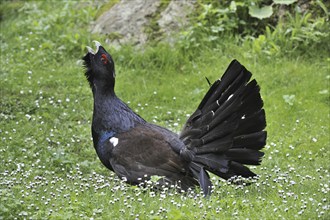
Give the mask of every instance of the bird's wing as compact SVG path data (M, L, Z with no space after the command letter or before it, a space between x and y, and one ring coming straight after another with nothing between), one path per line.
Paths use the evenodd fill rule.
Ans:
M172 148L171 143L168 142L166 137L164 137L164 133L156 127L142 124L126 132L121 133L110 139L108 144L112 144L113 149L111 154L110 161L111 165L118 176L126 178L128 182L135 184L139 183L141 179L155 175L165 177L169 180L180 180L184 179L188 171L186 162L182 161L179 156Z

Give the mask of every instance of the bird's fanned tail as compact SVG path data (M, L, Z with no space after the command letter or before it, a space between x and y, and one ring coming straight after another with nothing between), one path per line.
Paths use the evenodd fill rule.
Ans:
M205 169L225 179L228 179L235 176L252 177L256 175L244 165L256 165L260 164L263 154L260 150L264 147L267 135L264 129L266 126L265 113L263 107L263 102L260 95L260 90L256 80L250 80L252 74L243 66L237 60L232 61L222 78L214 82L196 110L187 121L180 135L180 136L187 148L181 152L183 157L189 152L190 168L195 177L199 180L201 186L205 194L209 194L211 185L208 174Z

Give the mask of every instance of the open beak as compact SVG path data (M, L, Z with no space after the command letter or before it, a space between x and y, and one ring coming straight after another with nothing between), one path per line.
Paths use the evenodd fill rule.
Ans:
M93 54L94 56L97 52L98 54L99 48L101 45L102 47L101 43L97 42L99 41L94 40L93 43L95 44L96 48L96 52L94 52L94 51L91 47L87 46L86 47L89 53Z

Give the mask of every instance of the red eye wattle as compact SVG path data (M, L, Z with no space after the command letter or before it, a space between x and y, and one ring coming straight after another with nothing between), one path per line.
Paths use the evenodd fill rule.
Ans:
M101 61L104 63L102 64L107 64L108 62L107 56L104 54L101 55Z

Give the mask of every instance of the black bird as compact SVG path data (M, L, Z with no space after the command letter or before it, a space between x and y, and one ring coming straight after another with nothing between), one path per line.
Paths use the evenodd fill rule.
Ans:
M147 122L137 114L132 111L122 100L117 97L114 90L116 77L114 62L111 56L98 41L94 41L97 48L95 52L88 46L88 52L83 58L86 70L85 74L93 93L94 103L92 126L92 134L94 146L98 156L103 164L109 169L115 172L120 178L124 178L129 184L136 185L155 175L161 177L158 184L178 184L184 190L200 185L205 195L210 195L212 184L207 171L227 180L236 176L249 178L257 175L244 165L259 165L264 154L261 150L266 142L266 126L265 113L259 87L255 79L250 81L252 74L236 60L232 61L222 77L213 83L196 110L188 119L179 135L165 128Z

